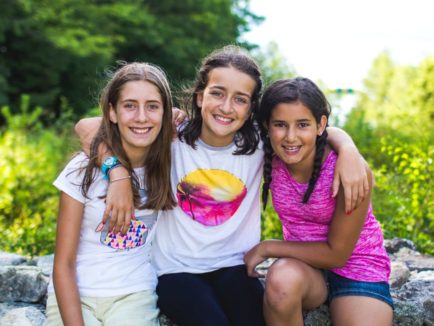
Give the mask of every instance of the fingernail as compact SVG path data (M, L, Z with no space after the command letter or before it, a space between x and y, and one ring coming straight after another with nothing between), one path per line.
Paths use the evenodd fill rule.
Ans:
M347 210L346 215L350 215L352 212L352 210L349 211L348 212Z
M95 232L99 232L103 229L104 225L104 222L101 222L97 227L95 230Z

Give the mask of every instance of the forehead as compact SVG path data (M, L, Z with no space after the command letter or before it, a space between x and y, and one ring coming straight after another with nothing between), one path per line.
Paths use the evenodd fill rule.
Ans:
M141 101L163 101L159 89L155 85L148 81L138 80L140 81L130 81L124 84L120 91L119 98L120 101L130 100Z
M209 72L208 77L208 82L207 87L220 87L229 90L233 92L242 93L252 95L255 88L256 84L255 80L249 75L233 67L218 67L220 68L215 68Z
M273 120L287 120L285 121L293 120L297 120L306 119L310 120L315 119L310 109L301 102L297 101L298 102L284 103L280 103L274 107L272 111L271 118Z

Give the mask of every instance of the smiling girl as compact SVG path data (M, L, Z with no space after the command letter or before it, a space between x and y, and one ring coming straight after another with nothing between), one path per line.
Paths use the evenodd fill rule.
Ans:
M345 213L343 189L339 190L337 198L332 197L332 186L338 155L327 144L328 129L326 128L330 111L330 107L324 95L310 79L300 78L276 81L265 91L257 117L264 137L265 165L272 168L264 169L263 203L267 203L269 186L272 194L273 205L282 223L284 240L266 240L257 245L245 255L249 276L259 276L255 269L258 264L270 257L278 258L270 268L266 277L264 312L268 325L303 325L302 309L314 309L329 298L333 325L391 325L393 305L389 290L390 261L383 245L383 235L379 224L373 215L370 200L373 177L369 177L369 196L350 214Z
M150 242L153 236L158 211L173 208L174 201L170 187L170 145L172 137L171 111L172 107L171 95L165 75L158 67L144 63L134 63L125 65L114 73L101 95L100 104L103 114L102 123L93 141L90 158L81 153L74 157L53 183L61 192L53 275L49 285L47 307L47 325L158 325L157 297L155 291L157 280L154 269L150 263ZM112 179L110 183L129 182L133 190L136 220L132 221L125 234L113 233L100 223L105 207L105 199L109 183L96 164L97 150L103 142L129 172L127 178Z

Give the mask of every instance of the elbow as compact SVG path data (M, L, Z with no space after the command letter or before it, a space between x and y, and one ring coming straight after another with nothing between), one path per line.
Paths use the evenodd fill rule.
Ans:
M352 252L350 252L344 248L335 248L331 247L331 254L328 256L330 257L328 269L335 268L339 268L344 267L347 263L347 262L350 257Z

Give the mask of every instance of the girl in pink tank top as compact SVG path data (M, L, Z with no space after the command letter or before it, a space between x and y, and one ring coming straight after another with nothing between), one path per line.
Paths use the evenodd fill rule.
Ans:
M249 276L260 276L255 270L256 266L269 257L278 258L269 269L266 279L264 311L268 325L303 325L302 309L314 309L328 299L333 325L392 325L393 305L389 289L390 260L384 248L381 227L373 215L370 200L372 185L372 175L369 179L369 195L357 208L345 213L344 196L341 188L336 199L332 197L332 186L337 156L327 144L327 124L330 111L330 106L321 90L309 79L298 77L274 82L264 93L260 107L256 115L264 140L265 158L263 196L264 208L267 203L269 188L272 193L273 205L282 223L284 240L266 240L257 245L245 255Z

